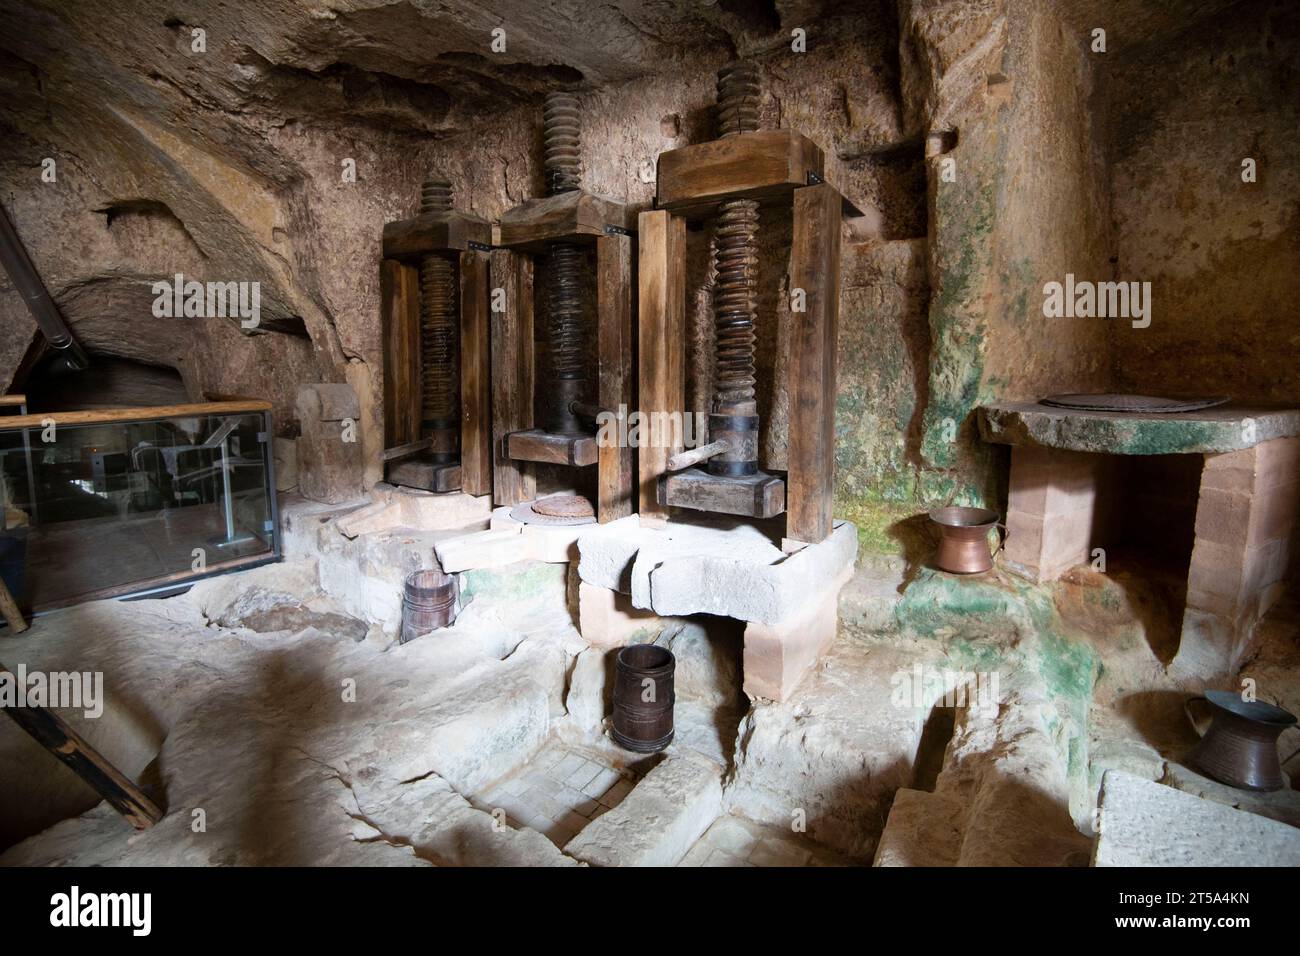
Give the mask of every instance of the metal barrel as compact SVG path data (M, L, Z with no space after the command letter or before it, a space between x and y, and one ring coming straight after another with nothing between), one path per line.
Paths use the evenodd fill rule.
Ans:
M420 636L436 629L448 626L454 621L457 592L456 578L436 569L430 569L413 572L407 575L404 588L400 642L404 644Z
M651 644L637 644L622 649L617 656L613 697L612 737L622 748L639 753L653 753L664 749L672 741L674 733L673 718L675 657L667 649Z

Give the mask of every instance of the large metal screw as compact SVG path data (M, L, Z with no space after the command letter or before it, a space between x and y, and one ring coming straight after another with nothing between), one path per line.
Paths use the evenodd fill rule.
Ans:
M708 471L722 475L751 475L757 472L759 418L755 398L755 319L754 290L756 286L758 201L744 199L722 202L715 227L714 304L716 332L714 390L710 428L711 446L716 449L708 460ZM723 138L757 130L762 77L753 64L735 61L719 71L717 83L719 134Z
M451 462L457 460L459 440L456 284L453 265L448 258L437 254L427 254L420 260L420 278L422 418L421 436L433 439L431 455L435 462ZM430 178L425 180L421 191L420 214L426 214L452 209L452 184L446 180Z
M549 262L545 276L548 322L547 327L553 395L547 414L547 431L560 434L580 434L585 432L572 406L581 401L586 388L586 371L583 359L582 295L581 278L582 249L573 243L554 243L549 248ZM544 108L544 167L547 193L552 196L580 188L582 171L580 157L581 122L577 99L569 93L555 92L546 97Z

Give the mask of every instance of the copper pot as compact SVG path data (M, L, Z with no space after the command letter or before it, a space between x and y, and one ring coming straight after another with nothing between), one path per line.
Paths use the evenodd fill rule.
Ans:
M940 540L934 563L942 570L959 574L970 574L988 571L993 566L993 558L1003 545L1001 539L996 552L990 552L988 537L989 531L1000 527L997 512L981 508L950 506L930 512L929 518L940 530Z
M1297 718L1286 710L1260 701L1245 701L1236 693L1210 690L1202 697L1192 697L1183 704L1188 717L1202 738L1186 759L1187 764L1210 778L1237 788L1260 791L1275 791L1286 786L1278 755L1278 739L1283 732L1296 724ZM1211 720L1207 730L1202 732L1191 712L1191 703L1205 700L1211 707Z

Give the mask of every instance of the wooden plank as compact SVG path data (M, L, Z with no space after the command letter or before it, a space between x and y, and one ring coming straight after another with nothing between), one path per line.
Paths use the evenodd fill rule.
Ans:
M842 200L837 190L826 183L795 190L791 263L791 289L804 289L806 311L792 313L788 389L790 397L788 441L787 538L815 544L831 534L834 491L834 466L837 344L840 286L840 219Z
M83 738L55 712L45 707L15 707L2 708L17 724L72 770L130 822L137 829L149 829L163 817L163 811L155 802ZM0 674L8 670L0 663Z
M537 428L511 433L507 438L507 451L512 460L584 467L596 464L598 459L595 437L590 435L573 436L549 433Z
M605 225L612 225L622 229L631 229L631 213L624 204L593 195L580 190L571 190L558 195L526 201L503 214L497 224L495 243L503 246L533 252L544 251L546 244L557 241L589 242L605 234Z
M110 409L30 414L23 416L0 417L0 430L14 430L24 428L40 428L51 422L56 425L80 425L140 421L176 417L195 417L211 415L229 415L269 411L272 407L270 402L259 400L249 401L216 402Z
M408 458L430 449L434 443L432 438L425 438L404 444L384 449L379 460L386 462Z
M492 489L491 426L490 402L491 388L490 357L490 322L489 255L482 252L462 252L460 258L460 374L461 396L461 491L474 496L489 495Z
M531 463L513 461L507 453L507 439L510 433L533 428L534 416L533 264L530 256L513 250L497 249L492 251L490 264L494 298L499 289L501 300L492 302L491 321L491 340L493 500L496 505L515 505L535 498L535 479Z
M26 631L29 627L12 595L4 581L0 578L0 614L9 625L11 635Z
M658 207L691 216L705 215L723 198L772 199L788 195L792 190L808 185L810 174L823 178L824 156L817 145L796 131L782 129L752 132L660 153L657 166Z
M630 236L610 235L597 239L597 327L599 406L627 416L632 408L633 296L633 240ZM630 515L633 510L633 450L627 443L617 440L627 431L616 424L613 439L598 447L598 464L597 521L603 523Z
M423 460L405 460L388 463L385 473L385 480L391 484L433 492L441 493L462 490L462 470L460 465L456 463L439 464Z
M392 259L384 259L381 263L381 325L385 447L392 448L408 444L420 438L420 400L419 284L417 268Z
M639 256L638 281L638 407L642 417L642 440L638 452L639 512L644 523L658 523L667 519L671 510L658 502L658 483L669 457L682 449L678 446L653 447L646 432L647 422L685 412L685 220L666 211L641 212L638 227Z
M0 407L19 406L26 404L26 396L23 394L7 394L5 395L0 395Z
M429 252L463 251L469 250L471 241L487 246L492 242L492 225L479 217L452 210L415 216L410 219L387 223L383 228L383 257L388 258L416 258Z

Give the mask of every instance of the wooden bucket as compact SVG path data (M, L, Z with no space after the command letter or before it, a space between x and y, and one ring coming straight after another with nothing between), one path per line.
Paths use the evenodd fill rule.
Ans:
M673 718L675 657L667 649L651 644L636 644L622 649L617 656L613 697L613 738L622 748L639 753L652 753L664 749L672 741L674 733Z

